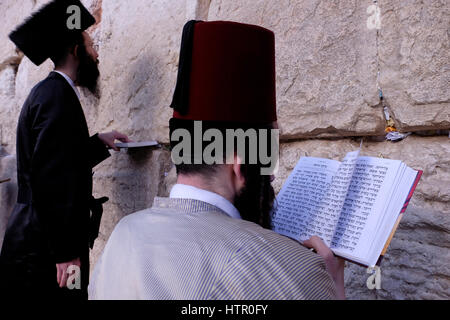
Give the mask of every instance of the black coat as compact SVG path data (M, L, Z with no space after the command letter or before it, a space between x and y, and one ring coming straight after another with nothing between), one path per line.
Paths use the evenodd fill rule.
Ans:
M56 263L68 262L78 257L82 259L82 292L86 292L89 269L89 233L92 202L92 168L110 155L105 145L99 139L97 135L90 137L85 117L80 103L73 89L61 75L52 71L48 77L33 88L22 109L17 130L18 200L9 220L0 257L0 289L14 290L31 292L38 288L40 292L53 292L57 290L56 275Z

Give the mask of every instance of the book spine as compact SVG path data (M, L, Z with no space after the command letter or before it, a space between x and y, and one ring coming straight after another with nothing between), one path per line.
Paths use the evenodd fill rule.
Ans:
M380 265L383 258L397 229L400 222L403 216L404 211L405 212L411 198L424 171L420 170L419 170L416 176L416 178L412 186L411 187L408 195L401 210L393 229L387 241L377 262L376 265Z
M421 177L423 173L423 171L421 170L419 170L416 176L416 178L412 186L405 202L400 213L401 214L405 212L411 198Z

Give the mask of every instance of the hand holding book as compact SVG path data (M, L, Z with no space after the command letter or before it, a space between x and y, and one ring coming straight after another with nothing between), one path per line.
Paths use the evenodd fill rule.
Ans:
M323 240L316 236L312 236L310 239L303 241L303 245L309 248L314 248L317 253L324 259L328 273L330 274L332 278L335 283L336 289L337 299L345 299L344 273L345 263L343 259L336 257L327 245L323 241Z

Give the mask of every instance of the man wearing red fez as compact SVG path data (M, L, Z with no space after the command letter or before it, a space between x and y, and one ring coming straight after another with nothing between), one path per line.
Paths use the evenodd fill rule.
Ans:
M278 155L278 142L271 133L276 132L275 49L273 32L258 26L222 21L212 22L190 21L184 27L181 48L178 77L172 105L174 112L170 124L172 158L176 166L178 179L168 198L155 198L152 208L124 217L115 228L93 273L89 287L89 299L96 299L323 299L344 298L343 275L343 261L334 257L330 249L316 236L303 243L319 252L313 252L299 243L270 230L274 192L271 183L274 165L270 159Z
M10 34L10 38L17 46L34 64L39 65L49 58L55 63L55 70L33 88L22 108L17 130L18 199L7 226L0 258L0 293L11 298L23 298L42 299L52 298L87 299L87 287L89 276L89 249L96 237L102 212L102 204L108 198L96 199L92 198L92 168L109 156L108 146L115 149L114 140L128 141L127 137L115 131L90 137L76 86L84 87L95 94L99 75L98 55L89 36L84 30L95 23L95 19L78 0L54 0L43 7Z

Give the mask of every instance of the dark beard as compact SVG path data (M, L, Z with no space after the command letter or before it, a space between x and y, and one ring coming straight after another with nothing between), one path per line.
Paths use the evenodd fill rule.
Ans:
M98 62L93 59L86 51L84 48L79 48L81 49L79 52L80 62L77 74L77 84L82 87L87 88L95 97L99 98L98 81L100 74L98 67Z
M242 169L246 182L244 188L234 199L234 204L238 211L240 212L242 219L254 222L260 225L264 228L271 229L271 214L275 197L274 189L271 185L271 177L267 175L260 175L260 167L256 165L243 165Z

